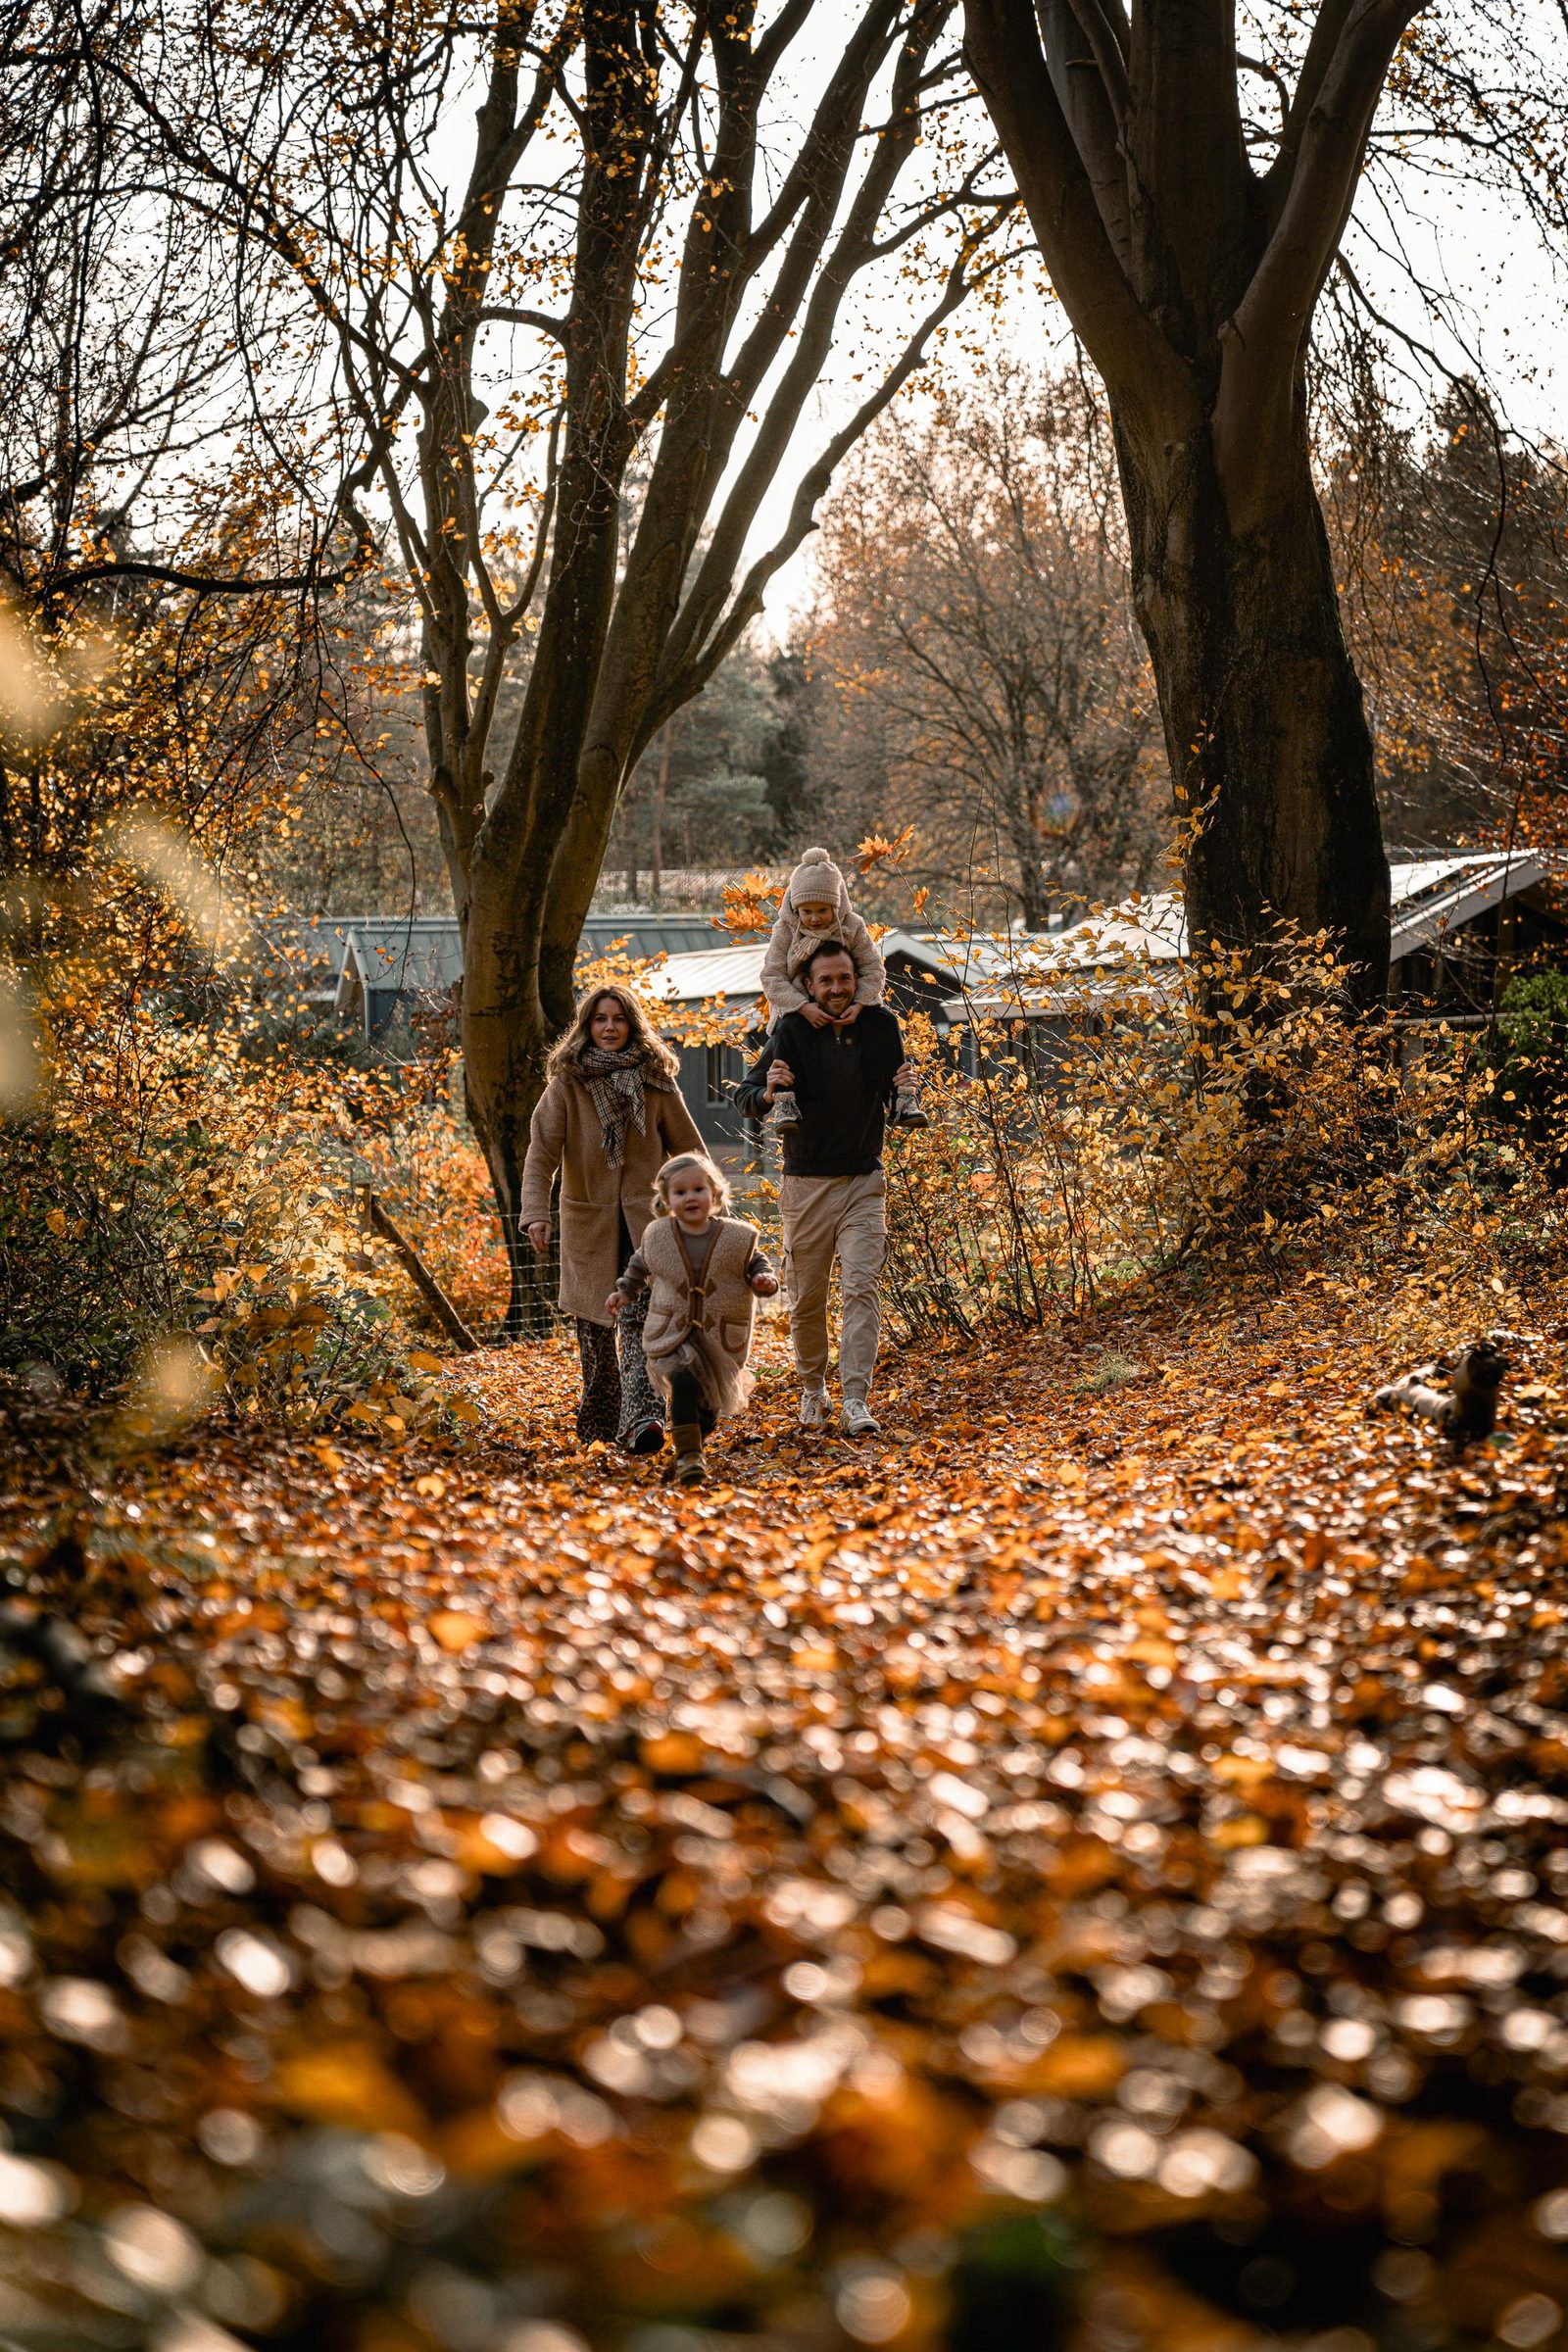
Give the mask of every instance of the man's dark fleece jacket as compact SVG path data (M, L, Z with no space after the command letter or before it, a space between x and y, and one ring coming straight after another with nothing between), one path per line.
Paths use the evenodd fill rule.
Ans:
M775 1058L793 1072L801 1124L779 1129L786 1175L840 1178L870 1173L881 1164L886 1111L894 1094L894 1075L906 1057L898 1020L885 1006L866 1005L852 1025L815 1028L798 1011L781 1017L764 1049L735 1091L743 1114L760 1119L767 1115L766 1077Z

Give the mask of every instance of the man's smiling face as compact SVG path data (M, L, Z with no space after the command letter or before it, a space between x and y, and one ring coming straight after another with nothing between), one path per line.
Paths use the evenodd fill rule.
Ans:
M822 956L811 965L808 981L808 992L813 1004L835 1020L841 1019L854 1001L856 982L856 968L847 951L838 954Z

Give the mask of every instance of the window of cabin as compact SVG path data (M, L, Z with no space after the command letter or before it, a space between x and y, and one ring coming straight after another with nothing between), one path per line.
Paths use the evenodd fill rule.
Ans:
M743 1057L735 1048L727 1045L710 1045L707 1049L707 1078L706 1097L710 1106L732 1102L734 1086L743 1074Z

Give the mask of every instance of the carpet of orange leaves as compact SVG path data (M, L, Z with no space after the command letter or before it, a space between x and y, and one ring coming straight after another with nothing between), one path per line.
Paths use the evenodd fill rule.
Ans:
M448 1374L483 1416L460 1441L359 1453L345 1442L206 1432L157 1455L34 1429L11 1456L0 1535L15 1595L76 1622L101 1656L72 1698L23 1643L0 1690L0 2099L12 2138L0 2161L0 2332L8 2343L407 2352L827 2352L866 2343L914 2352L1247 2352L1269 2344L1362 2352L1557 2343L1568 2295L1568 1447L1561 1290L1479 1267L1445 1286L1414 1256L1380 1272L1159 1299L1094 1328L889 1367L879 1441L799 1435L774 1324L758 1397L695 1495L568 1436L574 1362L563 1345L466 1359ZM1367 1415L1366 1396L1438 1338L1507 1320L1514 1370L1497 1440L1458 1460L1425 1429Z

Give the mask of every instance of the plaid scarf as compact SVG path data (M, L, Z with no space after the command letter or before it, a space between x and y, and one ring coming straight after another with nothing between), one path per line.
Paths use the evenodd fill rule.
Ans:
M590 1095L600 1123L607 1160L612 1169L621 1166L628 1120L640 1136L646 1134L644 1090L669 1091L669 1081L652 1061L645 1047L630 1047L611 1053L588 1042L576 1056L576 1067Z

